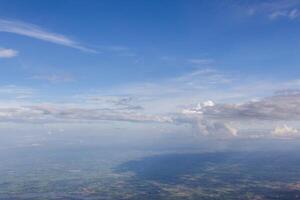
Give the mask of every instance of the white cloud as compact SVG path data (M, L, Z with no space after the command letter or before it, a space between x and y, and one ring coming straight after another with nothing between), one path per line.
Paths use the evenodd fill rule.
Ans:
M288 17L291 19L295 19L299 17L300 15L300 13L298 9L294 9L290 11Z
M287 10L282 11L278 10L280 11L275 11L269 14L269 18L273 20L283 17L284 17L288 18L292 20L298 18L300 15L300 13L298 9L291 9L293 10L285 11Z
M10 58L14 57L18 55L18 51L11 49L4 48L0 48L0 58Z
M0 94L1 100L6 99L22 99L29 98L33 96L35 92L32 88L16 86L14 85L3 85L5 86L0 86Z
M257 82L250 79L250 85L240 82L236 83L232 76L212 69L202 69L177 77L153 83L138 83L131 85L117 87L99 91L90 91L85 94L70 96L61 98L60 104L50 102L43 104L31 102L16 104L17 105L7 104L0 107L0 121L5 122L11 122L50 123L48 122L85 123L103 121L119 121L143 123L149 122L164 123L168 126L188 127L187 131L192 127L201 135L217 137L231 137L235 136L240 137L245 129L259 129L258 126L265 128L264 131L269 134L275 123L293 123L300 120L300 92L296 89L299 85L298 81L289 81L281 83L275 83L271 81ZM15 94L26 94L26 88L19 88L15 86L0 87L0 95L15 97ZM260 94L265 95L270 92L274 91L274 89L282 89L272 96L266 97L255 95ZM244 97L243 99L237 98L235 93ZM289 90L281 90L287 87L292 88ZM234 98L228 101L227 97ZM204 101L208 96L210 100Z
M44 75L36 75L31 77L31 79L38 80L42 80L47 81L53 83L66 82L70 82L74 81L74 79L71 75L65 74L48 74Z
M267 120L271 121L276 120L300 120L300 93L296 94L277 95L265 98L261 100L250 101L243 103L236 103L228 104L230 103L222 104L210 104L213 106L199 106L199 104L195 107L190 108L185 110L184 109L185 113L195 113L200 114L208 118L215 119L240 120Z
M209 65L214 63L215 61L212 59L188 59L187 61L190 63L200 65Z
M0 32L4 32L13 33L45 41L61 45L66 46L77 49L87 52L95 53L98 52L90 48L85 47L78 42L71 39L63 35L47 31L36 25L31 24L18 21L16 21L0 19Z
M286 18L291 20L298 19L300 16L299 7L300 9L300 2L297 0L273 0L275 1L270 1L258 3L249 7L249 15L259 14L267 16L269 19L273 20L282 18Z
M298 129L287 126L289 125L284 124L283 126L279 126L277 127L273 130L272 130L271 134L276 137L289 137L300 136Z
M120 121L142 123L151 122L160 123L164 123L172 125L188 126L194 128L200 135L212 137L242 137L242 130L246 127L256 128L255 123L264 124L266 129L270 129L274 123L281 122L294 122L300 120L300 93L294 90L289 91L282 91L273 96L268 97L257 100L249 101L242 103L216 103L210 100L190 106L186 105L180 113L170 109L169 112L150 112L156 109L155 106L162 106L160 100L155 104L147 104L147 99L145 103L141 97L137 98L132 96L105 96L93 95L82 97L76 101L65 103L56 104L50 103L33 103L7 104L0 107L0 122L45 123L59 122L68 123L85 123L103 121ZM279 127L270 132L273 136L280 136L280 135L292 137L298 135L298 130L286 126ZM15 86L2 87L1 93L7 94L17 94L26 93L25 89L15 87ZM267 135L260 135L262 137ZM250 124L254 124L254 127Z
M0 108L0 121L5 122L16 122L39 123L66 122L70 122L85 123L95 121L116 121L139 122L151 122L168 123L172 122L172 118L165 116L151 115L137 112L130 110L124 110L105 108L107 109L99 109L95 107L89 108L74 104L70 105L46 104L34 104L30 106L18 106L7 108Z
M199 103L194 107L186 109L183 109L182 113L183 112L185 114L203 114L202 109L203 111L203 108L207 107L211 107L215 106L215 103L213 101L209 100L202 103Z
M93 95L89 96L84 96L83 99L89 104L93 104L100 108L111 108L121 110L143 110L143 107L138 104L137 99L130 96L102 96Z
M238 130L229 123L228 122L224 122L221 120L215 120L207 119L200 113L189 113L183 112L182 114L178 114L174 116L172 118L175 123L184 124L189 124L195 129L198 134L203 136L224 137L232 137L237 136Z
M203 103L199 103L194 106L183 109L181 114L178 114L173 117L173 120L178 123L183 123L190 124L198 129L199 133L203 135L226 135L237 136L238 130L232 124L238 124L241 126L247 127L253 122L271 126L275 122L289 121L294 122L300 120L300 93L293 90L290 93L287 91L274 96L264 98L260 100L250 101L243 103L229 103L217 104L211 101L207 101ZM278 127L272 131L272 135L279 136L295 136L298 134L298 130L285 125L282 127Z

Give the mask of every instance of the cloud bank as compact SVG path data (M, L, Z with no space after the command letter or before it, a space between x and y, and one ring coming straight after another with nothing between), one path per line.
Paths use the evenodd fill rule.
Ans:
M102 121L123 121L141 123L151 122L156 123L166 123L176 125L189 125L197 131L199 135L218 137L233 137L240 136L240 132L239 128L251 121L258 123L265 122L270 130L270 135L278 137L281 136L298 136L298 132L297 128L292 128L286 125L273 127L273 122L294 122L300 120L300 93L285 93L264 98L261 100L251 101L243 103L216 103L212 101L208 101L183 109L181 112L161 114L157 113L151 114L146 112L141 105L140 107L132 97L118 97L114 96L94 97L88 97L86 100L87 105L82 104L37 104L9 107L0 107L0 122L7 122L38 123L69 122L84 123ZM238 128L235 124L239 124Z
M92 108L88 108L77 106L60 105L50 104L36 104L38 105L27 106L23 106L7 108L0 108L0 122L12 122L35 123L42 123L65 122L71 122L84 123L96 121L117 121L140 122L158 122L162 123L171 122L171 118L164 116L158 116L146 114L135 112L129 110L105 109Z

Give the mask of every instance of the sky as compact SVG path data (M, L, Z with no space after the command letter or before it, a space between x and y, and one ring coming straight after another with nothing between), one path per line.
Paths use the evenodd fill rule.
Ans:
M227 138L300 138L300 66L300 1L296 0L249 1L229 0L224 1L210 0L155 0L151 1L129 0L77 1L0 0L0 133L15 132L42 132L47 134L77 131L93 131L99 133L112 133L116 132L144 134L154 133L159 134L169 133L194 134L200 137Z

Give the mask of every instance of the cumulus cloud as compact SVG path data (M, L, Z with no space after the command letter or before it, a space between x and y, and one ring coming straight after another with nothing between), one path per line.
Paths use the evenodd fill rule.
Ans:
M289 125L284 124L283 126L279 126L275 128L275 129L271 131L272 136L279 137L289 137L300 136L300 134L298 130L298 129L287 126Z
M197 109L193 108L191 110L201 114L209 118L219 119L238 120L247 120L251 119L256 120L300 120L300 94L277 95L270 97L265 98L261 100L255 101L250 101L245 103L231 104L216 104L212 106L207 106L201 107Z
M251 101L245 103L217 104L211 101L207 101L182 110L181 116L175 118L175 121L181 123L189 123L198 129L201 134L206 135L212 135L219 134L236 136L238 132L237 128L232 126L233 122L243 123L251 121L271 123L278 121L296 121L300 120L300 93L294 91L280 93L280 94L265 98L261 100ZM290 128L287 126L275 128L272 132L273 135L287 135L291 136L296 134L299 130Z
M5 32L12 33L29 37L49 42L69 47L81 50L87 52L94 53L98 52L93 49L88 48L84 46L78 42L71 39L63 35L47 31L38 26L33 24L10 20L0 19L0 32Z
M10 58L14 57L18 55L18 51L11 49L4 48L0 48L0 58Z
M202 110L206 108L207 107L211 107L215 106L215 103L213 101L209 100L207 101L202 102L204 103L198 103L195 107L187 108L189 109L184 109L182 112L185 114L203 114Z
M186 123L190 124L196 129L198 133L204 136L215 136L219 137L228 136L237 136L238 130L229 123L221 120L210 119L203 115L203 111L207 109L215 106L214 102L210 100L209 100L202 103L198 103L195 107L189 108L182 110L182 113L174 118L174 120L178 123Z
M237 136L238 130L230 124L225 122L220 121L208 120L201 118L195 117L191 117L190 115L190 121L189 121L199 134L204 136L223 137L232 137Z

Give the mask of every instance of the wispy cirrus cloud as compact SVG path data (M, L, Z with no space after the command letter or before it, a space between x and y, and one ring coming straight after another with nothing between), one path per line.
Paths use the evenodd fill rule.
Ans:
M136 100L137 99L130 96L104 96L90 95L92 96L87 96L83 97L83 100L88 103L91 104L97 105L97 107L102 106L116 109L121 110L130 110L132 111L143 110L143 107L138 104Z
M274 20L282 18L286 18L291 20L298 19L299 19L300 15L300 1L296 0L276 0L272 1L263 1L259 3L251 5L250 6L248 10L248 14L253 15L258 14L267 16L269 19Z
M6 99L24 99L29 98L33 96L35 92L32 88L25 87L21 87L13 85L6 85L4 86L0 86L0 96L1 100Z
M70 82L74 81L74 77L70 76L72 75L66 74L42 74L38 75L35 75L29 78L35 80L47 81L51 83L55 83Z
M269 18L273 20L283 17L286 17L292 20L292 19L296 19L296 18L300 17L300 11L297 9L292 9L294 10L284 11L286 10L282 11L274 11L273 13L269 14Z
M14 57L18 55L18 51L17 51L13 49L4 48L0 48L0 58L10 58Z
M209 65L214 63L215 61L212 59L200 59L196 58L198 59L192 58L194 59L188 59L187 61L192 64L203 65Z
M82 51L92 53L97 53L97 51L93 49L84 46L78 42L69 38L66 36L59 34L51 32L45 30L39 26L33 24L17 21L12 20L0 19L0 32L5 32L12 33L29 37L49 42L69 47L81 50Z

